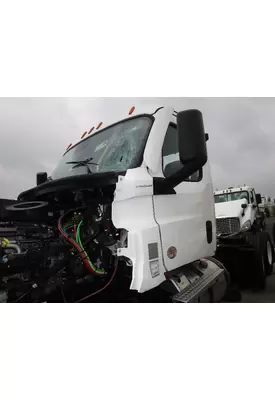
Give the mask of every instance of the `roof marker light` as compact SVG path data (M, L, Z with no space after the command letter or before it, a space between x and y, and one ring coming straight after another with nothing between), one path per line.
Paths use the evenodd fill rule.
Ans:
M66 149L65 151L67 151L72 145L72 143L70 143Z
M87 132L86 130L82 135L81 138L82 139L86 136Z
M133 106L129 111L128 115L129 114L130 115L135 111L135 107Z
M102 126L103 122L100 122L96 128L97 129L98 129Z
M88 134L89 136L90 132L91 134L94 129L94 127L93 127L89 130Z

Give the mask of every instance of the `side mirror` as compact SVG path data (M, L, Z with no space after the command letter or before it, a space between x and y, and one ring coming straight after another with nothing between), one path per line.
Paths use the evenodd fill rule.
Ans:
M179 149L180 159L183 165L191 162L197 160L201 162L200 168L206 163L207 159L206 142L206 138L205 134L202 113L198 110L187 110L178 113L177 116L178 138L179 144Z
M183 166L181 173L183 179L185 179L203 167L207 161L207 155L206 140L208 137L205 133L202 113L198 110L188 110L177 113L177 117L178 140L180 160Z
M42 184L46 182L48 178L47 173L48 172L39 172L38 174L37 172L36 178L36 182L37 186Z
M262 201L261 194L256 194L256 199L257 205L261 204Z

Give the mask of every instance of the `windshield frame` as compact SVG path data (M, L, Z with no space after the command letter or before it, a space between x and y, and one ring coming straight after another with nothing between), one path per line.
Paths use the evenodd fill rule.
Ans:
M57 177L57 178L54 176L58 166L61 161L70 151L74 149L79 145L86 141L91 139L95 136L99 135L109 129L111 129L118 125L123 124L136 119L147 118L151 123L146 134L147 135L141 148L140 149L140 157L138 161L135 166L135 168L137 168L141 166L143 162L144 153L150 133L152 128L155 121L154 115L143 113L116 122L101 129L81 140L76 143L67 150L66 150L62 156L59 160L51 174L51 179L61 179L61 177ZM92 174L96 174L101 172L95 172ZM87 175L85 174L78 174L81 175ZM73 176L77 176L79 175L75 175Z
M227 192L225 193L215 194L214 197L216 200L216 197L222 196L226 196L238 193L246 193L247 195L247 199L246 199L249 205L250 203L250 199L249 192L247 190L243 190L241 191ZM215 200L215 204L218 204L227 203L240 200L245 200L243 199L238 199L236 200L228 200L225 202L216 202Z
M127 122L131 120L137 119L145 117L150 118L152 121L151 127L150 127L148 135L148 137L152 127L155 120L155 119L152 115L148 114L140 114L135 116L121 120L105 127L106 128L100 129L101 130L95 132L90 135L79 141L73 145L67 150L64 153L62 157L64 156L74 148L80 144L105 131L110 128L112 128L122 123ZM147 139L146 142L147 144Z

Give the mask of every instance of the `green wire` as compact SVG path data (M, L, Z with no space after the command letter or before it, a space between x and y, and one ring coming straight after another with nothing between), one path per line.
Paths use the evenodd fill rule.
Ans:
M83 252L85 252L85 253L87 257L87 254L84 248L81 240L80 229L83 222L83 219L78 225L76 235L76 241L80 246ZM92 270L93 268L96 272L104 274L105 273L104 269L98 268L93 265L89 258L88 257L88 262L91 264Z
M81 220L79 224L78 224L75 241L79 245L81 249L85 254L89 264L94 271L100 274L104 274L106 273L104 269L98 268L92 264L91 260L89 259L88 255L83 246L81 239L80 229L83 222L83 220ZM75 225L69 223L68 227L67 225L66 228L67 229L69 229L73 227ZM60 227L62 231L66 234L67 234L65 229L64 229L60 223Z

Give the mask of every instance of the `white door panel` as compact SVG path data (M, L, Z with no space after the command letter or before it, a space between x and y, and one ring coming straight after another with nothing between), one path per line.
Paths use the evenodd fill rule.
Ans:
M213 194L212 184L207 181L207 166L203 170L204 176L201 182L185 182L179 185L176 189L177 194L165 195L158 195L154 196L155 211L156 219L160 227L164 261L166 269L170 270L189 263L200 258L213 255L216 247L216 242L214 217ZM213 236L212 243L207 243L206 226L206 221L211 221L213 225ZM175 247L177 251L175 259L170 259L167 254L169 247Z

